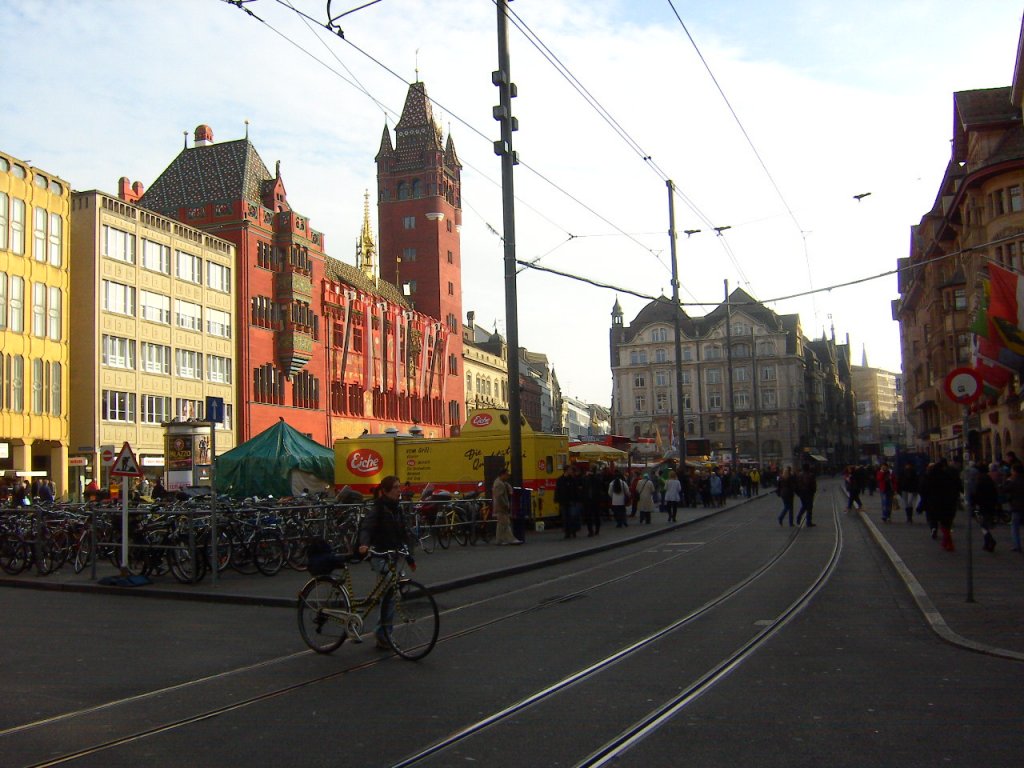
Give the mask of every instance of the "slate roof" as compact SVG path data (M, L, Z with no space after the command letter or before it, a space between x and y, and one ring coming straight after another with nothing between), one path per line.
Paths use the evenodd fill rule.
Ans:
M340 261L330 256L325 256L325 277L335 282L346 284L363 291L377 295L386 300L404 307L410 306L407 300L398 288L393 284L383 279L374 280L366 276L361 270L354 266Z
M674 324L675 313L671 300L662 296L655 300L650 302L637 313L628 328L624 329L625 335L624 341L630 341L646 327L656 323ZM686 337L693 337L697 332L697 327L694 320L681 309L677 309L680 319L680 329ZM616 298L616 307L619 302Z
M175 217L180 209L216 201L231 201L242 199L259 204L262 200L261 190L264 182L274 180L253 145L245 139L183 149L158 178L146 190L139 202L142 206L168 216Z

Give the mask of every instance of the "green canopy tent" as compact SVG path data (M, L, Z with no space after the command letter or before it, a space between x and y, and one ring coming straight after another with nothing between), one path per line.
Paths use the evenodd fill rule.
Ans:
M215 480L217 490L235 497L256 496L283 496L298 495L306 488L312 493L322 490L325 484L333 487L335 458L333 451L308 438L281 420L276 424L233 449L216 458Z

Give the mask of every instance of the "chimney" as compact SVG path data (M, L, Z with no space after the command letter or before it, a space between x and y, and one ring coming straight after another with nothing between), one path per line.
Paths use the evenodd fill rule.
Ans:
M143 185L139 182L131 183L128 177L121 177L118 181L118 197L122 200L129 203L135 203L141 198L143 191Z
M209 125L201 124L195 129L194 138L194 147L208 146L213 144L213 134L212 129Z
M474 326L475 315L475 311L467 311L467 326L472 330Z

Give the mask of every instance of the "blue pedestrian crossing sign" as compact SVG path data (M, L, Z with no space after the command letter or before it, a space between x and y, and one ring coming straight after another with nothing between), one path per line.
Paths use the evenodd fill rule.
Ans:
M143 475L137 459L128 442L125 442L113 463L110 470L110 475L114 476L133 477L138 477Z

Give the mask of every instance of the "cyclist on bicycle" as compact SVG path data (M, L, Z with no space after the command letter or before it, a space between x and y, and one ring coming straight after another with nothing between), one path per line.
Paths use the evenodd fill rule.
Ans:
M401 487L398 477L391 475L383 479L374 494L374 504L362 521L359 532L358 551L361 556L365 557L371 549L378 552L395 550L410 544L408 535L399 506ZM390 632L395 608L391 600L385 599L381 602L379 622L375 631L378 648L391 649L385 637ZM387 572L389 565L384 557L371 557L371 567L382 574ZM411 569L415 571L415 562L410 554L405 558Z

